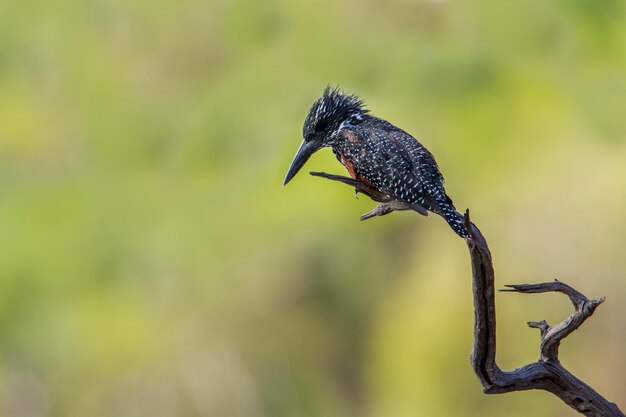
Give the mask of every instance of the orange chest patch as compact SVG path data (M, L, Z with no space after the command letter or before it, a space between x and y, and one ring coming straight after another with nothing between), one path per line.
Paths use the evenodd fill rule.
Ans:
M349 160L344 157L344 155L340 155L340 161L346 168L348 172L353 179L357 179L357 176L356 171L354 167L350 162Z
M373 185L364 177L364 176L357 173L355 168L347 158L346 158L342 155L340 155L340 161L346 168L349 174L353 179L357 179L366 185L370 187Z

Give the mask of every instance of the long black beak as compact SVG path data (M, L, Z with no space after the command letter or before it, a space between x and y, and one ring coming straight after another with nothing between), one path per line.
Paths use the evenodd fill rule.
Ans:
M299 171L307 161L313 153L314 153L318 150L320 146L314 141L308 141L304 140L300 146L291 164L283 182L284 187Z

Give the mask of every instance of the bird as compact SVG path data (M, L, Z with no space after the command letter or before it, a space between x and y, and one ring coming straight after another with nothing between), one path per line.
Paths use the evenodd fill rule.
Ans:
M463 216L457 212L451 198L446 194L443 177L433 156L420 142L408 133L387 121L372 115L361 98L354 94L345 93L338 87L327 86L320 97L312 105L305 119L303 127L303 140L284 178L283 187L290 182L314 153L325 147L330 147L337 159L346 169L350 177L311 171L312 175L343 183L354 188L355 194L361 193L379 203L373 210L361 216L361 220L386 215L394 211L412 210L424 216L431 212L441 216L458 236L465 238L470 237Z

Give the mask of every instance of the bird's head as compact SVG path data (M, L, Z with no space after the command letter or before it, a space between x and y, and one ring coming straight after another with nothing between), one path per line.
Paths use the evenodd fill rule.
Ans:
M363 101L358 96L343 93L338 87L334 88L327 86L321 97L314 102L305 120L303 128L303 141L294 158L284 180L284 186L294 177L314 152L326 146L332 146L336 138L336 133L347 124L358 124L368 112L364 107Z

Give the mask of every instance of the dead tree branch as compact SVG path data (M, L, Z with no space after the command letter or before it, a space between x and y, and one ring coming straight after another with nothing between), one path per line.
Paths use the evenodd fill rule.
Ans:
M487 244L479 229L471 223L468 210L465 214L465 222L471 236L466 240L470 253L472 268L475 324L474 325L474 343L471 360L475 372L483 387L485 393L491 394L536 389L549 391L580 413L590 417L626 417L615 404L608 401L589 386L574 376L562 366L558 358L558 349L561 341L580 326L605 299L590 300L575 289L559 281L538 284L518 285L510 285L505 291L524 293L560 292L566 294L574 304L574 312L562 322L551 327L544 321L527 323L531 327L539 329L541 336L540 357L538 361L512 371L501 371L496 362L496 335L494 273L491 255Z

